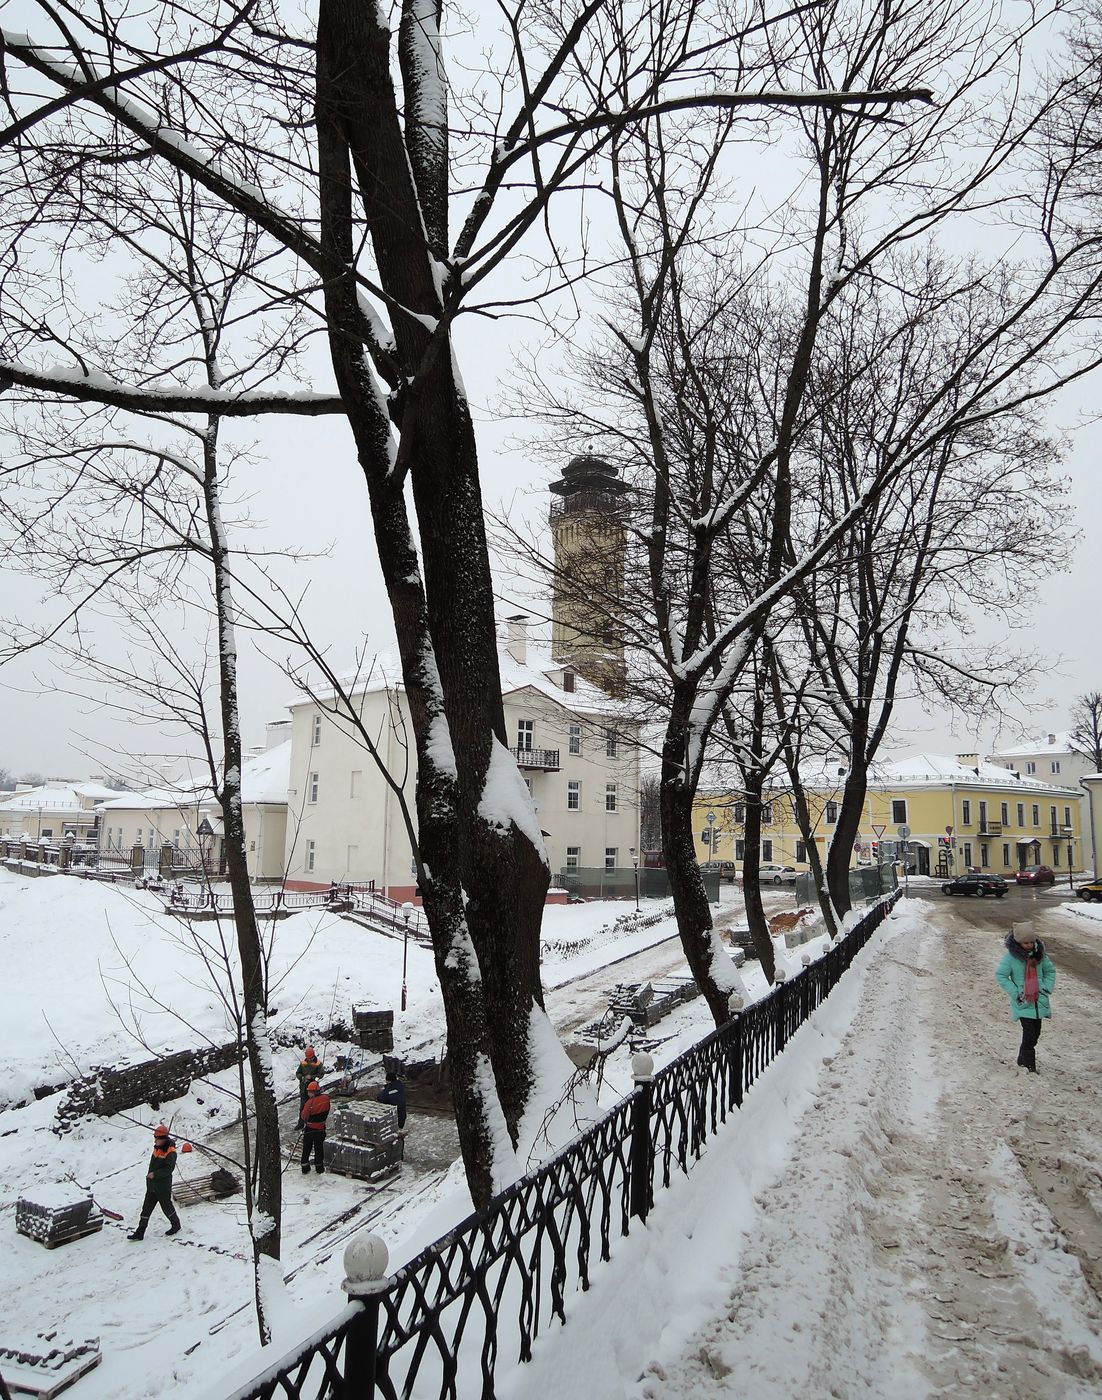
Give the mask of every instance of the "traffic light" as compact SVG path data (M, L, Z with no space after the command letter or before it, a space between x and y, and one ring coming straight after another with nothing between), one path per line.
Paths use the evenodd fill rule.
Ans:
M873 840L870 847L871 851L871 858L874 863L878 861L879 855L879 841Z

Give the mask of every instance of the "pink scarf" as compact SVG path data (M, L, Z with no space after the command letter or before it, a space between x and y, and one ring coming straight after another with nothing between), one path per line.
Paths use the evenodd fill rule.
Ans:
M1024 1001L1030 1005L1036 1005L1039 997L1039 983L1037 965L1033 958L1027 958L1024 977Z

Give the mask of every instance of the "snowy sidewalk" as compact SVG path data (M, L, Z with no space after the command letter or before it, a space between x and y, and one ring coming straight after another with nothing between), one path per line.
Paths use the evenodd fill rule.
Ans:
M648 1229L625 1241L585 1298L575 1300L567 1326L542 1338L532 1366L519 1368L501 1392L511 1400L552 1394L667 1400L683 1396L773 1400L993 1396L1000 1400L1097 1396L1102 1390L1102 1198L1097 1167L1102 1139L1097 992L1058 971L1054 1022L1044 1027L1037 1078L1013 1068L1017 1039L992 973L1001 950L998 935L960 923L948 905L911 901L903 903L823 1008L755 1087L740 1118L717 1137L690 1178L658 1201Z

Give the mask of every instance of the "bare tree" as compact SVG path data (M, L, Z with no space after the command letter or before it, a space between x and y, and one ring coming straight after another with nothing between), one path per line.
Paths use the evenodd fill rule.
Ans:
M1092 764L1094 773L1102 773L1102 692L1089 692L1078 697L1071 714L1072 726L1069 732L1069 744L1073 752L1078 753Z
M0 365L5 382L93 403L187 411L231 416L342 411L349 421L371 503L377 547L395 624L417 749L418 838L429 876L423 888L444 998L461 1143L472 1195L480 1204L517 1169L512 1156L535 1075L533 1019L542 1016L537 935L549 873L527 795L508 750L502 710L475 436L453 346L454 320L465 310L498 315L516 296L487 289L489 276L516 263L529 243L548 272L536 300L587 270L551 227L553 197L594 182L613 134L689 109L822 108L878 113L897 101L929 97L927 87L870 91L854 80L828 92L769 85L743 60L746 46L764 42L754 5L739 26L692 0L664 0L644 17L624 2L506 9L491 39L498 94L482 74L462 93L461 68L444 58L439 3L403 0L398 13L396 83L391 22L379 8L322 0L316 38L284 30L265 4L168 13L152 49L142 18L90 5L62 22L42 0L34 36L8 35L4 61L35 76L18 94L5 139L13 155L8 179L23 180L30 161L54 168L44 199L92 146L122 166L158 162L190 177L236 219L262 230L268 257L252 284L276 305L303 295L327 334L338 395L189 385L148 389L133 369L113 377L79 353L79 330L56 316L24 315L25 336ZM43 326L73 362L59 369L32 353ZM458 234L448 235L453 191L463 203ZM21 286L18 293L37 309L38 289Z

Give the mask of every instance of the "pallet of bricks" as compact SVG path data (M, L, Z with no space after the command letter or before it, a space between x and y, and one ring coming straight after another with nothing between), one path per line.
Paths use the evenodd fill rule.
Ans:
M340 1106L330 1119L324 1145L324 1162L327 1170L365 1180L371 1180L396 1172L404 1154L404 1140L398 1131L396 1110L389 1105L373 1103Z
M16 1206L16 1231L37 1241L51 1249L102 1230L105 1219L95 1206L92 1197L75 1186L60 1184L36 1189L33 1195L21 1197Z

